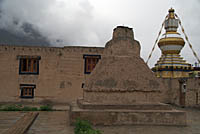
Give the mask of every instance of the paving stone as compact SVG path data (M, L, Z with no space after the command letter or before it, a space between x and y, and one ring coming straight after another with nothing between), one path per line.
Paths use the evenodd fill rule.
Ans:
M16 123L16 121L22 117L25 113L21 112L0 112L0 134L4 132L8 129L15 123Z
M74 134L73 129L73 127L69 125L69 122L68 111L50 111L48 112L40 112L40 113L37 119L33 124L27 133L28 134Z
M28 112L25 114L14 123L12 123L12 126L8 127L10 128L6 130L2 133L5 134L24 134L32 124L36 118L37 118L38 114L37 112Z
M103 133L101 134L124 134L122 133L131 134L200 134L200 110L188 108L184 109L180 108L177 109L180 110L187 112L187 117L188 126L184 127L170 126L148 126L150 125L144 126L135 125L121 126L111 126L107 127L103 126L98 126L94 127L96 128L103 131ZM56 111L54 112L40 112L40 114L37 119L33 124L29 131L28 130L27 134L74 134L74 130L73 132L74 127L69 125L69 115L68 111Z

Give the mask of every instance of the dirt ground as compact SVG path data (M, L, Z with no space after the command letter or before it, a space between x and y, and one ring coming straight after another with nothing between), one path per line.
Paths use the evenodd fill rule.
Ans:
M111 127L99 126L95 128L102 130L104 134L124 134L122 133L131 134L200 134L200 109L188 108L177 108L187 112L187 120L188 126L186 127L182 127L162 126L113 126ZM40 114L27 133L28 134L74 134L73 129L73 127L69 125L69 120L68 111L55 111L53 112L40 112ZM11 126L15 121L25 114L21 112L0 112L0 133L1 133Z

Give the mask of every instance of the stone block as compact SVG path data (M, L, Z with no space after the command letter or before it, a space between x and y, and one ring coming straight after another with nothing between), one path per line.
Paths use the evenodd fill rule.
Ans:
M187 125L186 118L186 113L181 111L175 110L144 110L116 109L80 109L80 108L76 106L72 106L69 113L70 113L70 123L73 125L78 118L83 120L87 120L89 121L94 125L103 125L107 126L114 125L155 125L174 126L185 126Z

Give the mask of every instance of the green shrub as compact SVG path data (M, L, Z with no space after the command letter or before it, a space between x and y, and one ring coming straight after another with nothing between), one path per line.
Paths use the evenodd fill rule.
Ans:
M102 131L98 130L93 129L90 123L91 122L89 122L85 120L83 120L77 119L75 123L74 133L77 134L101 134L101 132Z
M32 106L31 111L38 111L38 108L37 107L33 107Z
M40 106L40 111L52 111L53 110L51 105L42 105L44 106Z

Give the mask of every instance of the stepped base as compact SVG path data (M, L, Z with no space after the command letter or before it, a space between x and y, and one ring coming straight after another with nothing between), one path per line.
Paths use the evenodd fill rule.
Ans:
M119 109L136 110L172 110L172 107L169 105L161 103L142 103L126 104L106 104L94 103L90 103L83 101L85 100L80 99L78 101L77 99L77 104L80 108L85 109L97 109L95 110L100 109Z
M112 108L106 109L83 109L79 107L76 105L70 107L70 122L73 126L77 118L83 119L84 120L88 120L94 125L143 125L158 125L177 126L186 126L186 113L182 111L174 110L143 110L123 109L110 109Z

